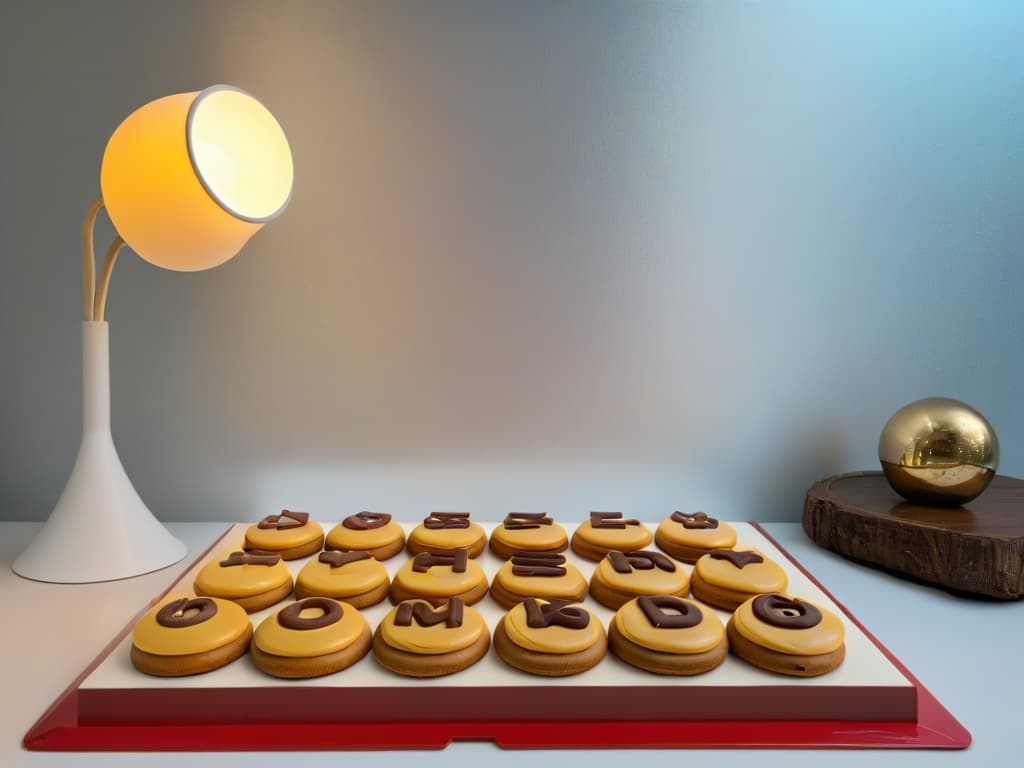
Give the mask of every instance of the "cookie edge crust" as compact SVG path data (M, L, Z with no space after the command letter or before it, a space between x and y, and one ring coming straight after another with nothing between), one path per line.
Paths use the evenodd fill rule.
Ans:
M307 657L288 657L271 654L257 647L254 638L250 644L250 653L254 665L264 673L276 677L288 679L317 677L343 670L363 658L370 650L372 637L369 625L364 623L364 627L358 638L350 645L337 651L317 656Z
M250 547L246 539L244 549L248 554L259 555L278 555L284 560L288 561L302 558L321 550L324 543L325 537L322 532L318 537L304 544L278 550Z
M709 606L723 610L733 611L745 601L762 593L758 592L739 592L710 584L699 575L695 568L690 575L690 589L693 596Z
M605 607L616 611L632 599L654 593L632 592L625 592L617 590L609 586L599 576L596 569L589 585L589 594L599 603ZM687 580L686 589L682 591L669 593L665 592L655 593L661 595L669 595L686 599L690 593L689 586L689 580Z
M626 638L617 627L614 620L610 624L608 635L609 650L623 661L633 666L655 674L679 676L692 676L706 673L719 666L727 658L730 647L727 637L724 632L718 645L707 651L695 654L671 653L649 649Z
M416 599L425 600L436 608L445 605L451 598L459 598L468 606L478 603L486 596L489 590L485 576L479 584L464 592L445 596L431 596L416 594L399 585L393 580L389 592L389 596L392 603L396 605L406 600Z
M296 599L300 600L310 597L325 597L345 603L357 609L370 607L379 603L388 596L390 589L390 579L386 578L381 584L365 592L353 595L343 596L322 593L322 592L305 588L300 589L300 585L296 582L295 591Z
M605 657L608 647L607 636L602 625L598 640L588 648L573 653L563 654L544 653L523 648L512 641L504 629L504 616L498 623L494 632L494 647L497 654L502 661L512 667L531 674L549 677L561 677L581 673L595 666Z
M499 605L507 611L519 603L531 597L543 599L547 600L552 599L565 599L536 594L526 595L522 595L509 589L503 585L499 583L496 576L490 587L490 595ZM579 594L571 596L572 602L581 602L585 599L587 592L587 586L585 581L583 587Z
M252 623L236 638L228 643L208 651L190 654L172 655L156 654L144 651L132 644L130 654L131 661L134 667L145 674L161 677L178 677L204 673L223 667L243 656L248 649L253 633Z
M380 624L372 636L372 647L373 655L378 664L396 674L417 678L438 677L456 673L470 667L486 655L490 647L490 635L485 626L479 638L466 648L442 654L418 654L405 651L393 647L384 640Z
M247 596L233 598L202 591L195 583L193 588L197 596L214 597L232 602L240 606L249 614L254 613L272 606L285 599L293 592L292 578L289 574L289 580L279 586L265 592Z
M442 555L451 553L460 547L446 547L427 546L413 540L411 534L406 542L405 547L412 556L425 552ZM483 532L479 538L474 540L473 543L466 547L468 557L473 559L482 554L486 546L487 538L486 532Z
M845 658L845 643L835 650L829 653L805 656L781 653L757 644L742 635L735 626L734 621L731 617L725 629L731 652L737 657L758 668L792 677L816 677L830 672L839 667Z

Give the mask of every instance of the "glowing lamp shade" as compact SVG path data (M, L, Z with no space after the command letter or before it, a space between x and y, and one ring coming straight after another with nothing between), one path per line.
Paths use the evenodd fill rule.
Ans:
M172 95L150 102L129 115L112 134L103 157L100 178L103 202L116 231L140 257L158 266L179 271L195 271L215 267L233 257L263 225L281 213L289 202L293 179L292 157L285 134L273 115L254 97L234 87L219 85L197 92Z

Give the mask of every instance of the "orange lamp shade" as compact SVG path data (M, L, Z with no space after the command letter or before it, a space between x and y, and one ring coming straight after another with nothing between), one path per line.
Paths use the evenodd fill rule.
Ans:
M289 203L293 179L292 157L285 134L273 115L251 95L231 86L217 85L201 91L168 96L148 103L128 116L113 133L104 152L100 179L103 202L116 231L140 257L160 267L182 271L195 271L214 267L233 257L265 223L279 215Z

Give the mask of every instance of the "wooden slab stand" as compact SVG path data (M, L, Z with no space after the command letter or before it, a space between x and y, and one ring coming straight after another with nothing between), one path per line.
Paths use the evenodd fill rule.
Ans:
M894 493L881 471L849 473L825 479L810 487L804 503L803 528L816 544L851 558L955 591L1001 599L1018 599L1024 596L1024 480L997 475L985 492L964 507L944 508L913 505Z

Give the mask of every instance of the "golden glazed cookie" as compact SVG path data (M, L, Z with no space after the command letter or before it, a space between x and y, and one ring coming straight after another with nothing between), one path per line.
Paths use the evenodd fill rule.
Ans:
M689 593L689 576L683 568L661 552L648 550L626 552L610 551L593 572L590 583L590 593L599 603L615 610L639 595L674 595L682 597Z
M623 519L622 512L591 512L589 519L577 527L571 539L571 548L580 556L590 560L599 561L611 551L635 551L644 549L652 542L652 535L646 527L635 519Z
M393 603L416 598L424 599L436 606L441 606L452 598L458 598L470 606L486 596L488 589L487 579L481 566L469 557L465 547L445 554L422 552L406 561L395 574L391 587L391 599Z
M193 587L197 595L224 598L239 604L248 614L264 609L286 598L291 594L293 585L291 573L279 555L255 555L236 550L227 559L210 561L197 574Z
M617 656L631 665L657 674L670 675L693 675L705 673L721 664L727 655L729 646L721 620L713 612L704 609L696 602L669 595L644 595L629 601L617 611L609 627L609 648Z
M246 531L244 549L251 554L278 554L285 560L292 560L307 556L321 549L324 541L323 529L318 523L309 519L308 513L283 510L281 514L268 516L255 525L249 527Z
M458 548L463 548L467 550L469 557L474 558L483 552L486 542L486 533L482 527L469 519L470 513L440 512L433 512L410 533L407 544L408 551L414 555L422 552L445 553Z
M252 627L244 609L232 601L209 597L189 598L172 599L158 606L145 615L134 627L130 657L133 665L142 672L157 676L185 676L211 671L234 661L245 653L252 635Z
M730 648L735 655L762 669L792 676L809 677L825 674L837 668L845 658L845 626L839 618L829 611L799 598L773 593L750 598L735 611L727 627Z
M508 611L495 628L494 645L498 656L508 665L525 672L545 676L565 676L579 673L591 668L601 661L607 650L607 637L600 621L582 606L561 600L528 598Z
M586 597L587 581L577 567L567 562L565 556L557 553L525 552L514 554L496 573L490 588L491 597L506 610L529 597L563 599L573 602L580 602Z
M314 596L321 596L343 601L356 608L363 608L379 603L387 596L390 584L387 568L366 552L323 551L318 557L307 562L296 578L295 593L298 599Z
M736 532L731 526L701 512L688 514L677 511L661 522L655 533L655 542L664 551L676 559L693 564L700 557L715 549L732 549L736 544Z
M489 544L491 551L500 558L507 559L517 552L535 552L556 553L564 551L568 545L568 538L564 529L544 513L510 513L491 533Z
M481 615L456 597L437 608L422 600L404 601L391 610L378 626L373 638L374 656L381 665L395 673L420 678L440 676L455 673L472 665L486 654L490 644L489 631Z
M405 535L401 526L393 520L390 514L363 511L347 517L327 534L325 548L329 550L364 551L377 560L386 560L402 551L405 546Z
M715 550L698 559L691 575L691 588L693 596L707 604L725 610L733 610L753 595L784 590L787 584L787 576L780 566L756 551Z
M290 604L266 619L257 627L251 642L251 657L256 667L268 674L283 678L309 678L337 672L350 666L363 657L370 649L372 637L369 626L358 610L353 607L325 597L312 597Z

